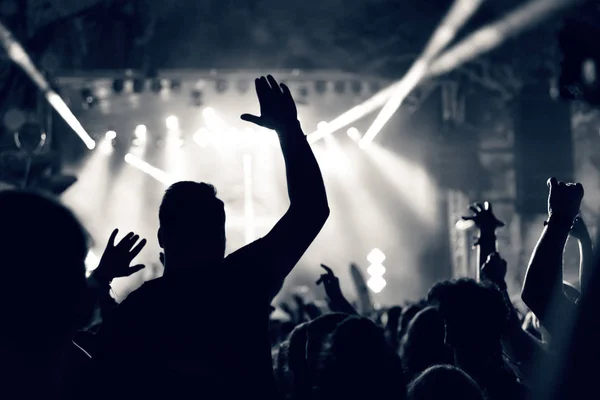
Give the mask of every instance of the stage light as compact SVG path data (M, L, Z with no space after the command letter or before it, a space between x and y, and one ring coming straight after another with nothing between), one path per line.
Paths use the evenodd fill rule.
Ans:
M298 90L299 97L300 97L304 98L308 96L309 92L308 88L305 86L301 86Z
M86 131L67 105L64 101L54 90L44 75L38 70L25 50L14 38L13 34L0 22L0 42L6 51L8 57L18 65L40 90L45 96L49 103L55 110L76 133L90 150L95 148L95 142Z
M349 125L371 113L386 103L386 101L390 98L398 84L396 83L382 90L364 102L350 109L328 123L328 129L324 130L318 130L309 134L307 139L311 144L336 131Z
M154 78L151 83L151 91L157 94L161 92L163 88L163 85L161 79L157 78Z
M98 267L100 260L101 259L97 256L90 250L87 255L85 261L85 266L87 271L90 272L94 270Z
M483 0L456 0L432 36L423 52L400 81L398 86L365 134L359 144L362 149L366 148L373 140L385 125L392 117L413 89L414 90L427 74L432 62L439 54L454 38L459 30L470 18L480 6Z
M358 95L359 94L362 92L362 85L361 81L355 80L357 81L352 81L350 86L353 93Z
M386 257L384 253L379 249L375 247L367 256L367 261L368 261L372 264L381 264L385 261Z
M238 81L236 86L238 91L243 94L247 92L250 88L250 82L247 80L243 79Z
M137 125L135 129L134 134L136 138L137 139L143 142L145 142L147 139L147 128L145 125L141 124L139 125Z
M228 89L228 85L229 86L227 81L223 79L220 79L216 81L216 89L217 93L223 93Z
M181 81L177 80L171 80L170 87L171 91L176 92L178 92L181 88Z
M176 182L175 178L166 172L155 167L142 160L138 157L130 153L128 153L124 158L125 162L131 165L141 171L145 173L167 186L169 186Z
M322 80L319 80L315 82L315 92L319 94L323 94L326 92L327 88L327 82Z
M193 105L197 107L201 107L203 104L203 95L201 91L199 90L195 90L191 92L192 101Z
M81 91L81 96L84 106L84 107L89 108L93 106L96 102L95 98L91 89L89 88L83 88Z
M225 129L225 124L223 120L219 116L214 109L210 107L206 107L202 112L205 121L208 128L214 131L219 131Z
M113 153L113 148L112 141L110 140L104 140L100 142L99 149L100 152L105 155L109 155Z
M117 137L117 133L115 131L111 130L109 131L107 131L105 135L106 140L110 140L109 141L113 140Z
M375 294L379 293L384 289L387 284L386 280L382 277L372 277L367 280L367 285Z
M387 283L383 277L387 269L382 265L386 258L385 254L379 249L375 247L367 256L367 260L372 264L367 268L367 272L370 276L370 278L367 282L367 286L375 293L381 292Z
M112 88L114 93L116 94L120 94L123 92L125 84L123 79L115 79L112 84Z
M138 78L133 80L133 92L138 94L143 92L145 88L145 83L146 85L145 79Z
M334 91L338 94L343 94L346 90L346 82L344 81L336 81L334 84Z
M317 124L317 131L323 131L327 130L328 126L328 123L324 121L322 121Z
M516 9L505 17L474 32L445 52L435 60L430 69L428 76L434 77L448 72L492 50L505 42L508 38L520 33L560 10L572 6L579 2L570 0L532 0Z
M167 129L172 130L178 130L179 128L179 120L175 115L174 117L173 115L166 118L166 123Z
M353 127L352 127L347 130L347 134L353 141L358 142L361 138L360 132L359 132L357 128Z
M59 95L52 91L46 92L46 98L56 111L75 132L90 150L95 149L95 142L83 127L79 121Z
M205 128L201 128L201 129L194 133L192 138L194 142L198 145L203 148L207 147L210 143L210 132L209 130Z

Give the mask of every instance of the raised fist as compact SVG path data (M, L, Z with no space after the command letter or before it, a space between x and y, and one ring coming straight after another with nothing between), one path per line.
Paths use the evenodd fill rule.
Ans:
M550 178L547 183L549 188L548 207L548 213L549 217L571 224L578 215L584 194L584 190L582 185L578 183L568 183L560 182L555 178Z

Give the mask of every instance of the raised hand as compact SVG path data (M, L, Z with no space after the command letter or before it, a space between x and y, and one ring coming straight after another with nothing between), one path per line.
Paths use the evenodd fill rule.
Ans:
M256 90L260 105L260 116L248 114L243 114L240 118L246 121L251 122L260 126L278 131L282 130L290 125L297 122L297 109L289 89L285 84L279 84L270 74L266 77L261 77L255 80Z
M493 212L491 203L486 201L484 204L479 203L475 203L469 207L473 215L471 216L465 216L461 218L467 222L468 220L473 221L480 230L495 230L496 228L503 227L505 224L496 218Z
M141 251L147 243L146 239L142 239L138 244L139 236L130 231L127 235L116 244L115 241L119 229L115 229L110 236L107 246L102 256L98 268L93 272L96 277L109 282L114 278L130 276L146 267L141 264L130 266L132 261Z
M335 300L339 299L343 295L340 288L339 279L336 277L331 268L323 264L320 265L325 271L316 282L317 285L323 284L325 291L327 295L330 299Z
M547 183L549 188L548 205L548 214L551 219L557 219L569 224L572 224L579 212L584 193L584 190L582 185L578 183L570 183L560 182L555 178L550 178Z
M497 285L503 290L506 286L505 279L507 271L507 262L496 252L489 255L481 270L481 277L483 280L487 280Z
M357 313L355 309L348 301L343 294L340 287L339 280L328 266L321 264L321 266L325 271L316 283L318 285L322 283L328 298L329 309L334 312L341 312L353 315Z

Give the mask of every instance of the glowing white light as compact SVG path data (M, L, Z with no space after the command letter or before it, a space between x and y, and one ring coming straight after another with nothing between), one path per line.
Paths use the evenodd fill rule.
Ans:
M347 130L347 135L354 141L358 141L362 138L358 129L354 127L352 127Z
M578 1L566 0L532 0L512 11L505 17L474 32L445 52L435 60L431 66L428 76L436 76L450 71L476 58L500 45L510 37L517 35L525 30L533 27L552 14L564 8L575 5Z
M113 140L117 137L117 133L115 131L111 130L109 131L107 131L105 135L106 140Z
M462 220L457 221L455 225L455 228L460 231L464 231L469 229L475 226L475 225L474 221L470 220L465 220L467 221L460 219Z
M381 277L385 274L386 270L386 269L383 265L379 264L372 264L367 268L367 272L370 276L375 277Z
M244 177L244 207L246 223L245 224L245 235L246 243L249 244L255 240L255 217L254 212L253 191L252 168L252 156L248 154L243 155Z
M130 153L124 156L124 161L152 177L158 181L168 186L176 182L176 179L166 172L153 166L142 160L138 157Z
M416 87L426 74L428 66L426 60L419 60L413 64L413 65L401 81L399 85L367 131L359 143L362 143L361 149L375 138L375 137L394 114L408 95Z
M367 115L373 112L380 107L384 105L398 86L398 82L380 91L369 99L345 112L328 123L327 129L323 130L318 130L307 135L307 141L311 144L340 129L353 123Z
M95 142L83 127L67 105L58 94L51 89L51 86L43 74L36 67L29 56L24 49L14 38L11 32L0 22L0 42L5 49L8 55L16 64L20 66L23 70L45 95L48 102L55 110L75 132L90 150L95 148Z
M136 126L134 133L137 139L144 142L147 138L147 128L145 125L141 124Z
M192 138L195 143L204 148L208 146L210 142L210 132L209 130L205 128L201 128L201 129L194 133Z
M179 128L179 119L175 116L170 116L166 119L166 123L167 129L172 130L178 130Z
M46 94L46 98L56 111L62 117L90 150L94 149L96 144L95 142L83 127L79 121L71 111L67 105L58 94L53 91L48 91Z
M328 127L328 123L326 121L322 121L317 124L317 130L320 131L326 131Z
M378 276L377 277L373 277L369 278L367 282L367 286L375 293L379 293L384 289L387 284L386 280L382 277Z
M367 272L371 278L367 282L367 286L375 293L381 292L387 283L383 277L387 269L382 265L386 258L385 254L379 249L375 247L367 256L367 260L372 264L367 268Z
M99 148L100 152L105 155L109 155L112 154L113 150L113 148L112 144L110 140L105 140L100 143Z
M90 250L87 255L85 261L85 266L87 271L91 271L97 268L99 264L100 260L101 259L97 256Z
M379 249L375 247L367 256L367 261L368 261L373 264L381 264L385 261L386 257L384 253Z
M216 112L213 108L209 107L203 109L202 113L206 123L209 129L214 130L223 130L227 127L225 123Z

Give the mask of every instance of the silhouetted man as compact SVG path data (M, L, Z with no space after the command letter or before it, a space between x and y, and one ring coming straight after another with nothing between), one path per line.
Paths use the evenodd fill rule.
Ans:
M178 182L166 191L159 211L160 227L158 234L159 243L164 250L165 273L163 277L146 283L127 298L104 324L99 335L98 361L106 387L111 396L167 395L171 398L275 398L270 347L268 341L268 319L270 303L279 290L284 280L322 228L329 215L329 210L323 180L315 158L297 119L297 109L288 88L270 76L255 80L262 116L242 115L242 119L276 131L279 138L286 166L290 206L287 212L267 235L225 258L225 214L223 202L217 198L215 189L206 183Z

